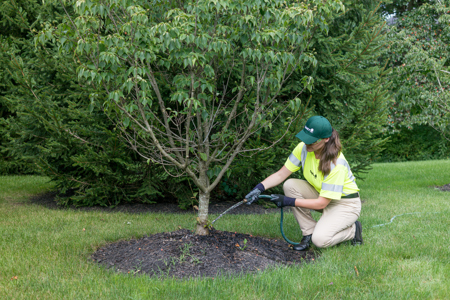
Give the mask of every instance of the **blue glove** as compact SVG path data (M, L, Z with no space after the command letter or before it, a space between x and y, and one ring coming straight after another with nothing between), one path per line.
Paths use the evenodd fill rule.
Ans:
M258 200L260 195L265 189L264 185L261 183L259 183L252 191L245 196L245 198L247 201L247 203L245 204L249 205Z
M283 195L279 194L272 194L271 197L270 201L274 203L279 208L287 206L295 206L295 198L287 197Z

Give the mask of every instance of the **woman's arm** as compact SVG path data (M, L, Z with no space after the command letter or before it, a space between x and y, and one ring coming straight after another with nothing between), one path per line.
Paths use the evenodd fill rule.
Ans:
M316 199L295 199L295 206L297 207L301 207L310 209L319 210L323 209L330 203L331 199L320 196Z
M265 180L261 182L266 190L276 186L278 185L287 179L292 173L290 170L288 170L284 165L280 170L266 178Z
M287 179L292 173L292 172L285 167L284 165L280 170L274 173L261 182L264 186L265 190L267 190L278 185ZM320 196L316 199L295 199L295 206L297 207L310 208L308 209L320 210L326 207L330 203L331 199ZM294 202L290 202L290 206L294 204ZM284 195L279 195L284 197Z

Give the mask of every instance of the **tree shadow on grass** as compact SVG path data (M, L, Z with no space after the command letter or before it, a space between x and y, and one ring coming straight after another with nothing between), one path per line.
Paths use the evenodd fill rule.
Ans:
M177 204L172 202L163 202L151 204L137 203L127 203L118 205L114 207L93 206L89 207L77 207L72 205L67 207L58 205L56 200L57 192L50 192L34 196L30 200L31 203L46 207L50 209L69 209L83 211L96 211L115 212L138 213L164 213L187 214L197 214L197 210L193 208L185 210L179 208ZM253 204L251 205L242 205L230 211L229 214L256 214L279 213L279 208L265 208L263 205ZM219 214L238 202L239 200L232 199L225 201L216 201L213 199L210 204L209 209L209 214ZM290 208L285 209L286 213L290 211ZM264 202L261 199L261 204Z

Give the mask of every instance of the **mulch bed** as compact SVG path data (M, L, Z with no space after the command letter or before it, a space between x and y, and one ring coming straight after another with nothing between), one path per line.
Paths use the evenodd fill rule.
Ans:
M311 249L307 251L294 251L284 240L270 239L234 232L221 231L211 228L209 236L199 236L186 229L145 236L140 239L135 239L108 244L98 249L91 256L93 261L116 271L134 274L146 274L150 276L183 278L202 277L214 277L219 275L248 273L261 271L271 266L283 266L296 265L314 260L318 254ZM114 208L100 207L77 207L61 208L55 201L56 193L48 193L31 198L31 202L52 209L72 209L76 210L139 213L159 212L168 213L184 213L197 214L195 210L180 210L176 204L170 203L144 204L130 204L120 205ZM256 204L248 205L244 204L229 212L231 214L256 214L279 213L279 208L266 208ZM221 213L238 201L215 202L211 201L209 213Z
M146 236L138 240L122 241L104 246L96 251L92 256L93 261L120 272L135 274L146 274L151 276L183 278L196 277L215 277L221 275L226 275L261 271L270 266L291 265L314 260L317 254L312 250L306 251L295 251L289 248L286 242L273 239L267 239L246 234L216 230L212 229L209 236L199 236L186 229L182 229L177 231Z

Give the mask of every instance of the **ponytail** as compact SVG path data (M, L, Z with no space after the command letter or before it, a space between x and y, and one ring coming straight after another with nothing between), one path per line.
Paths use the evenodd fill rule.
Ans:
M324 144L324 146L320 154L320 158L319 169L325 176L329 174L331 170L331 162L335 163L340 153L342 148L338 132L333 128L332 134L328 142Z

